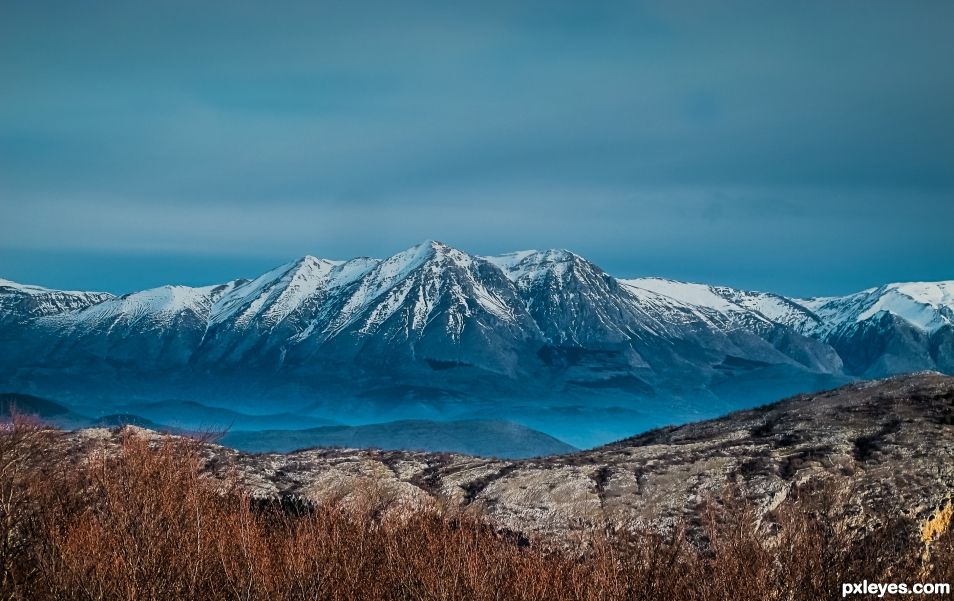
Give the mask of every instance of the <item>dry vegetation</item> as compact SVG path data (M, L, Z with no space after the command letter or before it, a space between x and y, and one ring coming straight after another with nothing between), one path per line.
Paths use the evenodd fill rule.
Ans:
M402 512L384 511L387 501L369 494L362 506L334 504L316 507L267 505L248 498L239 488L204 476L195 444L172 437L159 444L129 435L118 450L91 455L80 463L58 453L50 430L16 419L0 432L0 594L5 599L460 599L580 599L753 600L838 598L841 582L863 580L889 582L954 582L952 535L949 529L925 548L914 525L894 520L864 537L848 537L826 519L824 491L802 491L757 528L752 509L731 495L700 509L698 521L667 533L580 533L580 541L561 550L492 530L477 514L439 507Z

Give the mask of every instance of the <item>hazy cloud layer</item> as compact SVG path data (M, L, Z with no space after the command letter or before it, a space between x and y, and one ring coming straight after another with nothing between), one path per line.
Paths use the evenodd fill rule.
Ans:
M655 274L806 294L845 291L892 279L954 278L954 79L947 74L954 59L954 5L948 2L672 3L488 2L457 6L448 3L252 2L73 3L13 1L0 8L0 276L56 285L122 290L161 282L171 261L180 263L183 281L225 279L306 253L337 257L389 254L425 238L439 238L473 252L491 253L531 246L572 248L620 275ZM131 254L155 269L129 267ZM117 268L82 267L91 261Z

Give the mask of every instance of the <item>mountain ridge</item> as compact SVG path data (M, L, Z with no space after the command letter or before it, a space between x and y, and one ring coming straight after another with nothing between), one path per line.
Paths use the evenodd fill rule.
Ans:
M693 419L799 392L828 388L858 378L870 378L928 369L954 374L954 282L889 284L843 297L799 299L776 294L656 278L617 278L568 250L521 251L493 257L474 256L436 241L427 241L382 260L362 257L344 261L305 256L253 278L202 287L166 286L124 295L59 291L0 280L0 380L6 389L63 398L66 393L103 402L191 398L241 404L269 403L317 407L334 412L397 410L392 419L481 417L477 410L521 405L530 418L566 412L577 405L649 414L662 407L678 419Z

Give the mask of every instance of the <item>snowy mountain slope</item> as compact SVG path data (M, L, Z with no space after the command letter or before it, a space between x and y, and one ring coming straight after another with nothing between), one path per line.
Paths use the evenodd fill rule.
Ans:
M83 309L114 297L107 293L52 290L37 286L19 284L5 279L0 279L0 325L7 320L20 321L48 315L54 315Z
M777 295L656 278L619 280L643 306L652 301L651 294L664 300L667 321L674 322L681 316L682 323L690 323L695 320L725 335L739 350L729 353L734 358L753 359L774 364L798 365L817 372L838 373L842 372L842 361L828 346L800 333L791 327L792 323L801 323L814 318L808 310Z
M815 322L819 319L805 306L784 297L774 294L739 290L727 287L681 282L659 278L639 278L619 281L632 290L648 290L680 302L691 308L701 318L718 327L724 328L745 327L753 329L767 329L778 325L791 326Z
M348 286L362 277L379 262L373 259L360 258L349 261L335 261L307 256L299 260L279 267L245 284L237 286L219 299L212 307L207 330L198 354L202 362L211 363L222 361L240 363L257 353L280 363L287 349L287 342L313 330L328 313L328 300L340 289Z
M268 273L224 296L214 307L202 351L206 359L239 362L257 359L276 364L304 364L318 357L373 359L377 353L382 361L421 355L429 359L464 362L469 348L497 352L517 341L540 336L535 326L524 313L511 283L484 262L440 243L425 242L382 261L364 258L343 262L308 257ZM494 336L498 329L509 333L504 339ZM473 337L475 345L464 344Z
M820 318L809 308L798 302L780 295L769 293L740 290L727 287L720 286L712 288L716 293L738 306L757 313L775 324L802 329L821 322Z
M205 287L168 286L117 297L108 294L54 291L0 280L0 378L45 393L37 382L71 384L65 374L79 374L105 398L132 389L146 400L163 393L187 395L193 385L230 399L252 395L249 381L269 394L345 398L549 398L569 395L581 399L618 396L625 403L655 395L706 398L755 390L792 392L840 378L926 369L954 371L954 283L893 284L840 298L797 300L773 294L653 278L616 279L580 256L566 250L524 251L493 257L478 257L430 240L383 260L364 258L341 261L306 256L254 278ZM158 382L175 383L175 391L162 389Z
M342 263L306 256L294 263L283 265L266 273L252 281L235 287L216 301L210 316L211 325L231 320L238 327L244 327L256 319L267 326L276 324L293 312L305 301L319 292L327 284L330 273Z
M234 282L220 286L210 286L194 288L185 286L165 286L111 298L76 311L47 316L45 319L62 324L67 327L93 328L100 327L105 321L111 328L123 324L130 326L142 321L147 321L158 327L164 327L184 314L190 314L205 322L208 318L215 299L234 287Z
M954 370L954 281L916 282L890 284L842 297L819 298L797 301L817 315L819 322L796 324L796 328L831 345L840 354L851 373L866 377L878 377L917 370L930 369L950 373Z
M492 264L437 242L429 241L404 251L377 264L359 279L338 289L327 301L320 319L316 319L293 340L288 353L289 362L307 362L316 357L351 358L363 364L401 366L414 363L440 362L481 367L496 372L514 373L519 353L525 351L524 346L542 340L539 330L524 308L514 285Z
M448 309L446 332L453 339L460 339L466 319L477 312L484 312L500 320L512 322L516 320L515 309L510 304L513 300L512 290L500 280L493 281L493 273L481 273L482 261L438 242L428 241L398 254L378 264L348 298L337 317L330 325L330 335L336 334L358 324L357 331L362 334L372 334L400 311L405 311L404 325L408 336L413 332L421 332L432 320L441 301L441 295L447 295Z
M637 280L616 279L583 258L565 250L540 251L530 251L486 258L500 267L517 286L529 310L551 343L583 346L628 341L634 338L652 336L667 338L685 335L690 331L715 330L722 320L713 319L710 311L696 304L670 296L652 288L633 285Z
M824 352L816 342L791 331L791 340L778 335L772 322L708 292L708 288L685 285L677 296L670 288L678 283L661 280L618 280L576 254L563 250L540 251L529 251L488 258L508 275L518 288L529 311L547 338L544 361L565 368L569 382L576 386L625 389L632 391L710 383L741 371L772 365L788 366L795 371L812 370L836 373L841 370L835 354ZM738 315L727 314L734 307Z
M69 363L108 360L118 364L165 369L171 366L182 366L189 363L197 346L203 337L215 302L242 281L222 285L201 287L167 286L142 291L118 297L112 297L78 310L40 317L35 322L38 338L47 348L50 361Z
M851 327L855 324L877 318L882 314L890 314L927 333L932 333L944 327L954 325L954 281L936 282L915 282L890 284L842 297L819 298L799 301L802 305L816 313L819 318L819 325L810 328L824 336Z
M533 251L495 257L487 257L488 261L499 267L518 289L527 309L551 344L569 346L582 346L618 343L629 340L638 324L646 325L651 319L634 305L626 292L616 280L591 263L573 253L563 250ZM666 323L653 324L663 329Z

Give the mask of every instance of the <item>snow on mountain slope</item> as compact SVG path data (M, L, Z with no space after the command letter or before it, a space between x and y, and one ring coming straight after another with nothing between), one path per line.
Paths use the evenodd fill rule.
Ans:
M359 331L365 334L370 333L393 315L406 301L414 283L408 280L409 276L431 259L445 259L449 262L460 260L465 266L470 264L469 258L431 242L426 242L401 252L381 262L371 270L345 302L336 319L330 324L329 329L332 334L342 331L357 320L362 320ZM433 305L431 297L426 289L418 289L417 298L412 299L412 328L419 329L426 320ZM435 263L429 271L435 276L434 288L440 287L440 268Z
M530 264L539 263L539 259L533 259L533 257L541 258L548 253L552 256L569 252L552 250L548 251L529 250L517 251L495 256L483 256L481 258L497 266L505 272L511 280L516 281L524 274L523 268L516 267L530 257Z
M38 286L19 284L10 280L0 279L0 322L9 319L21 320L79 310L114 297L107 293L54 290Z
M542 278L555 276L557 284L565 281L564 276L584 261L581 257L569 251L561 249L551 249L543 251L519 251L498 256L482 257L501 268L510 279L523 287L529 287Z
M343 262L306 256L297 261L280 266L245 284L237 286L219 299L211 311L210 326L225 322L232 322L233 327L240 329L246 327L254 320L267 328L275 325L296 311L309 299L319 300L328 289L359 276L363 272L355 268L354 262ZM371 266L365 264L364 272Z
M5 295L14 293L32 295L43 295L54 291L50 289L39 286L26 284L22 284L2 278L0 278L0 293ZM78 295L84 293L76 291L70 291L54 290L63 294L69 294Z
M349 290L334 318L323 332L329 338L349 329L361 335L371 335L398 315L399 329L404 331L404 337L410 338L438 320L443 324L445 333L452 339L459 339L469 320L483 315L492 320L518 325L520 308L512 285L483 260L438 242L428 241L397 254L377 264Z
M842 297L829 297L797 301L817 314L821 321L809 330L824 337L886 313L897 317L923 331L932 333L945 326L954 324L954 281L936 282L914 282L889 284Z
M635 377L644 382L654 382L666 379L703 382L742 365L751 370L758 366L781 365L797 370L839 371L839 363L816 343L797 334L787 338L776 330L776 325L762 315L728 301L708 287L656 279L636 280L617 280L581 257L565 250L527 251L487 259L502 268L518 287L529 311L551 345L543 357L553 362L588 363L594 368L587 373L575 372L587 379L586 386L613 386L622 379ZM628 386L640 387L630 379ZM603 354L598 360L594 352Z
M759 312L732 301L717 289L707 285L681 282L659 278L624 279L619 281L638 298L645 298L645 290L677 302L680 306L688 309L695 317L717 328L725 330L745 325L753 328L772 326L772 321Z
M954 310L953 282L893 284L843 297L802 301L773 294L653 278L617 279L580 256L566 250L522 251L494 257L478 257L430 240L382 260L366 258L338 261L307 256L254 278L205 287L168 286L117 297L107 294L57 291L0 280L0 362L13 371L22 365L68 366L73 357L85 367L102 364L124 369L146 364L155 374L187 365L191 373L263 374L263 382L278 373L310 383L337 376L346 390L354 377L402 386L413 380L413 386L452 382L466 388L477 373L503 374L526 389L538 384L541 395L566 387L620 388L643 395L649 389L671 385L701 387L730 380L744 386L745 376L766 369L777 374L883 374L920 369L954 369Z
M300 330L287 338L273 340L282 364L305 370L316 364L331 362L354 362L384 373L423 370L427 373L456 366L469 366L497 373L513 373L521 359L533 356L527 341L535 341L537 348L542 342L540 332L526 311L514 285L501 271L488 262L438 242L427 241L377 263L361 276L347 284L329 290L320 307L299 324Z
M524 251L485 259L502 270L517 288L528 312L551 344L565 346L579 346L617 344L630 340L636 330L650 329L656 332L664 326L634 304L630 296L615 279L578 255L566 250L548 250L544 251Z
M187 317L204 328L210 317L213 303L245 281L239 280L225 284L197 287L169 285L137 292L117 297L109 297L80 310L45 316L43 322L49 326L92 331L99 329L107 332L119 326L128 328L138 323L148 324L150 328L169 327Z
M130 322L146 319L162 325L170 322L177 316L185 312L189 312L206 319L215 296L232 285L199 287L175 286L170 285L138 292L106 300L89 307L79 312L53 318L78 323L93 323L111 320Z
M280 266L251 281L238 286L220 298L212 308L207 330L203 338L199 355L201 363L214 364L225 359L238 366L251 359L271 356L265 361L282 362L289 347L297 340L321 329L334 315L334 306L341 289L346 288L361 278L380 262L374 259L359 258L343 262L306 256L294 262Z
M869 378L923 370L935 370L954 374L954 304L952 298L954 282L918 282L889 284L842 297L809 299L800 302L815 313L820 319L819 323L807 326L803 331L831 345L843 359L847 372Z
M660 278L638 278L640 279L619 280L629 287L633 287L648 290L680 301L691 306L708 308L720 313L742 312L738 306L730 302L716 292L712 287L707 285L681 282Z
M810 309L799 303L777 294L741 290L729 287L682 282L659 278L640 278L619 281L638 295L640 290L648 290L680 302L717 327L744 327L758 329L780 325L804 329L821 321Z
M794 331L786 321L799 321L812 318L810 312L775 295L654 278L619 280L642 307L654 306L659 320L669 324L680 324L681 336L686 337L685 331L694 332L704 348L724 357L722 366L737 365L739 360L754 362L746 365L787 365L822 373L841 373L842 364L834 351L826 345Z
M124 365L135 374L137 368L166 372L188 365L205 332L212 305L219 296L228 292L237 283L233 282L225 285L200 287L165 286L107 299L79 310L43 316L35 320L31 344L35 345L34 356L51 365L89 364L98 365Z
M924 282L893 284L868 309L858 316L857 320L865 320L881 311L885 311L899 316L921 329L931 332L954 322L954 281L932 283Z
M776 294L741 290L727 287L718 286L711 288L717 293L738 306L757 313L774 323L797 328L804 328L820 323L820 319L810 309L795 301Z
M628 288L635 288L652 292L678 301L688 306L706 310L705 316L708 317L714 314L725 316L748 313L749 311L728 300L716 292L714 288L705 284L694 284L659 278L640 278L619 281Z
M690 305L646 289L637 289L607 274L597 266L568 250L526 251L485 258L503 270L519 289L528 309L552 342L564 344L585 344L597 342L619 342L647 334L654 336L677 336L687 324L707 325L694 314Z

